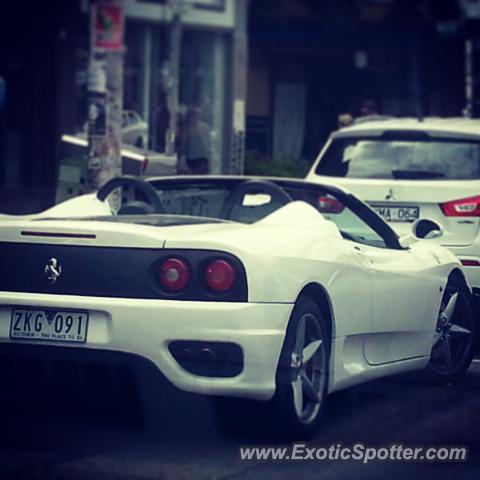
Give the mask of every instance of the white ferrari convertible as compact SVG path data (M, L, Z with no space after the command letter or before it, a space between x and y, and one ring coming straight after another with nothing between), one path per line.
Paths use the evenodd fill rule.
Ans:
M473 358L477 326L472 293L456 256L428 239L441 235L441 229L429 220L416 220L409 235L401 239L371 208L344 190L297 180L232 177L169 177L145 181L130 177L119 177L107 183L97 194L74 198L41 214L28 217L3 217L0 226L0 357L12 362L26 353L43 357L54 351L87 362L95 352L120 353L145 360L178 389L219 397L261 401L291 435L302 436L312 433L318 425L328 393L382 376L417 370L429 381L450 382L461 377ZM123 188L123 206L113 215L108 200L109 194Z

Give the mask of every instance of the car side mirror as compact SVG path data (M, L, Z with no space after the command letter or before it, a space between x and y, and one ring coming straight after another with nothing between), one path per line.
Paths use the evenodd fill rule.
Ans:
M410 233L400 238L399 242L402 247L406 248L416 241L421 240L429 240L439 238L443 235L444 231L442 227L439 224L432 220L423 218L424 219L417 219L412 225Z

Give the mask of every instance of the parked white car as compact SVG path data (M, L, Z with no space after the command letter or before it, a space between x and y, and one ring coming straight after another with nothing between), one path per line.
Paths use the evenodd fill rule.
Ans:
M449 248L461 260L472 286L480 289L480 120L460 118L427 118L423 120L390 118L385 117L358 122L352 126L334 132L320 153L307 177L309 181L343 186L367 202L402 236L410 230L410 224L420 217L434 219L444 230L443 235L435 241Z
M122 112L122 141L126 144L133 145L139 148L146 148L148 140L148 125L140 116L137 112L126 110Z
M122 143L142 149L146 149L148 146L148 125L136 111L124 110L122 113L122 122L121 126L122 136ZM86 135L88 131L88 122L85 122L83 129L83 134Z

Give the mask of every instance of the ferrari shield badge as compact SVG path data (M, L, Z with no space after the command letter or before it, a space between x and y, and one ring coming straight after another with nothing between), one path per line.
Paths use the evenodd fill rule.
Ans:
M44 271L48 281L52 284L56 282L59 277L60 277L62 272L62 268L57 259L53 257L48 260L48 261L44 268Z

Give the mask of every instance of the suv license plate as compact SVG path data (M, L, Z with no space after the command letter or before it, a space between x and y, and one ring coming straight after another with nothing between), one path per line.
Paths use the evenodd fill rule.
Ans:
M419 207L410 207L412 206L404 207L398 207L386 206L372 205L372 207L382 218L388 222L412 222L419 218Z

